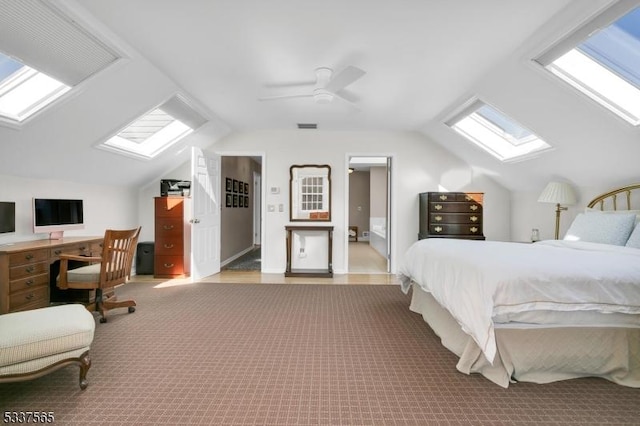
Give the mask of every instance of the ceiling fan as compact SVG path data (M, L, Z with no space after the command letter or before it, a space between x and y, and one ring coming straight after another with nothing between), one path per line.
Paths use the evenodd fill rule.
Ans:
M365 75L366 72L354 66L349 66L339 72L334 74L332 68L322 67L315 69L316 79L313 90L306 92L263 97L258 99L264 101L306 97L311 98L317 103L322 104L331 103L334 99L338 99L354 106L354 100L348 99L349 95L341 91Z

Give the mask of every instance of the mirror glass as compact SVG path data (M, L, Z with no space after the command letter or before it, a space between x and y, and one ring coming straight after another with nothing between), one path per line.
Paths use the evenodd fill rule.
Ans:
M329 165L294 165L290 167L290 221L331 221L331 187L330 172L331 170Z

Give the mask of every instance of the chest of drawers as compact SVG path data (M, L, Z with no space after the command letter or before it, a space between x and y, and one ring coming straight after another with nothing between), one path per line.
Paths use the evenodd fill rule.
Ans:
M51 293L56 291L55 283L58 267L56 262L62 253L91 256L101 254L102 237L72 237L59 240L40 240L16 243L0 247L0 314L39 308L49 306L51 299ZM64 291L59 290L64 297L70 295Z
M190 230L188 226L187 218L189 214L190 198L173 196L155 198L155 233L154 256L154 277L170 278L189 275L189 251L188 242Z
M483 193L447 192L428 192L419 194L419 239L428 238L451 238L484 240L483 229Z

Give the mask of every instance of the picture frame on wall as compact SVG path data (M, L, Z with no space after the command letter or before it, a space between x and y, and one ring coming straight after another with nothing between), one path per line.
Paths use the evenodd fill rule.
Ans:
M244 196L244 207L247 208L249 207L249 198L248 196Z
M245 182L244 185L244 194L249 194L249 184Z
M232 199L233 197L231 193L227 193L226 195L226 199L225 206L228 207L232 207Z
M232 179L227 177L226 179L225 177L225 188L226 192L232 192Z
M235 208L239 207L238 206L238 196L237 194L233 194L233 203L232 207Z
M233 179L233 190L232 188L233 193L238 193L239 189L239 181L235 179Z

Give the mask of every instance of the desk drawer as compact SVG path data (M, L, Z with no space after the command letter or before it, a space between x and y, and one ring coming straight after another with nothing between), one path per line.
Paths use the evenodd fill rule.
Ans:
M13 312L18 310L33 309L40 307L48 306L49 302L49 287L46 285L13 294L10 295L9 311Z
M83 244L71 245L67 247L51 249L51 257L56 258L61 254L80 255L88 256L91 255L91 244L89 243Z
M49 274L39 274L41 275L30 276L23 278L11 281L10 284L10 290L9 290L11 294L21 291L29 289L33 289L39 286L45 285L49 285Z
M49 256L48 249L42 250L37 250L14 253L9 255L9 265L14 266L27 264L41 262L47 260Z
M11 281L23 278L41 274L49 274L49 262L41 262L39 263L34 263L11 267L9 275Z

